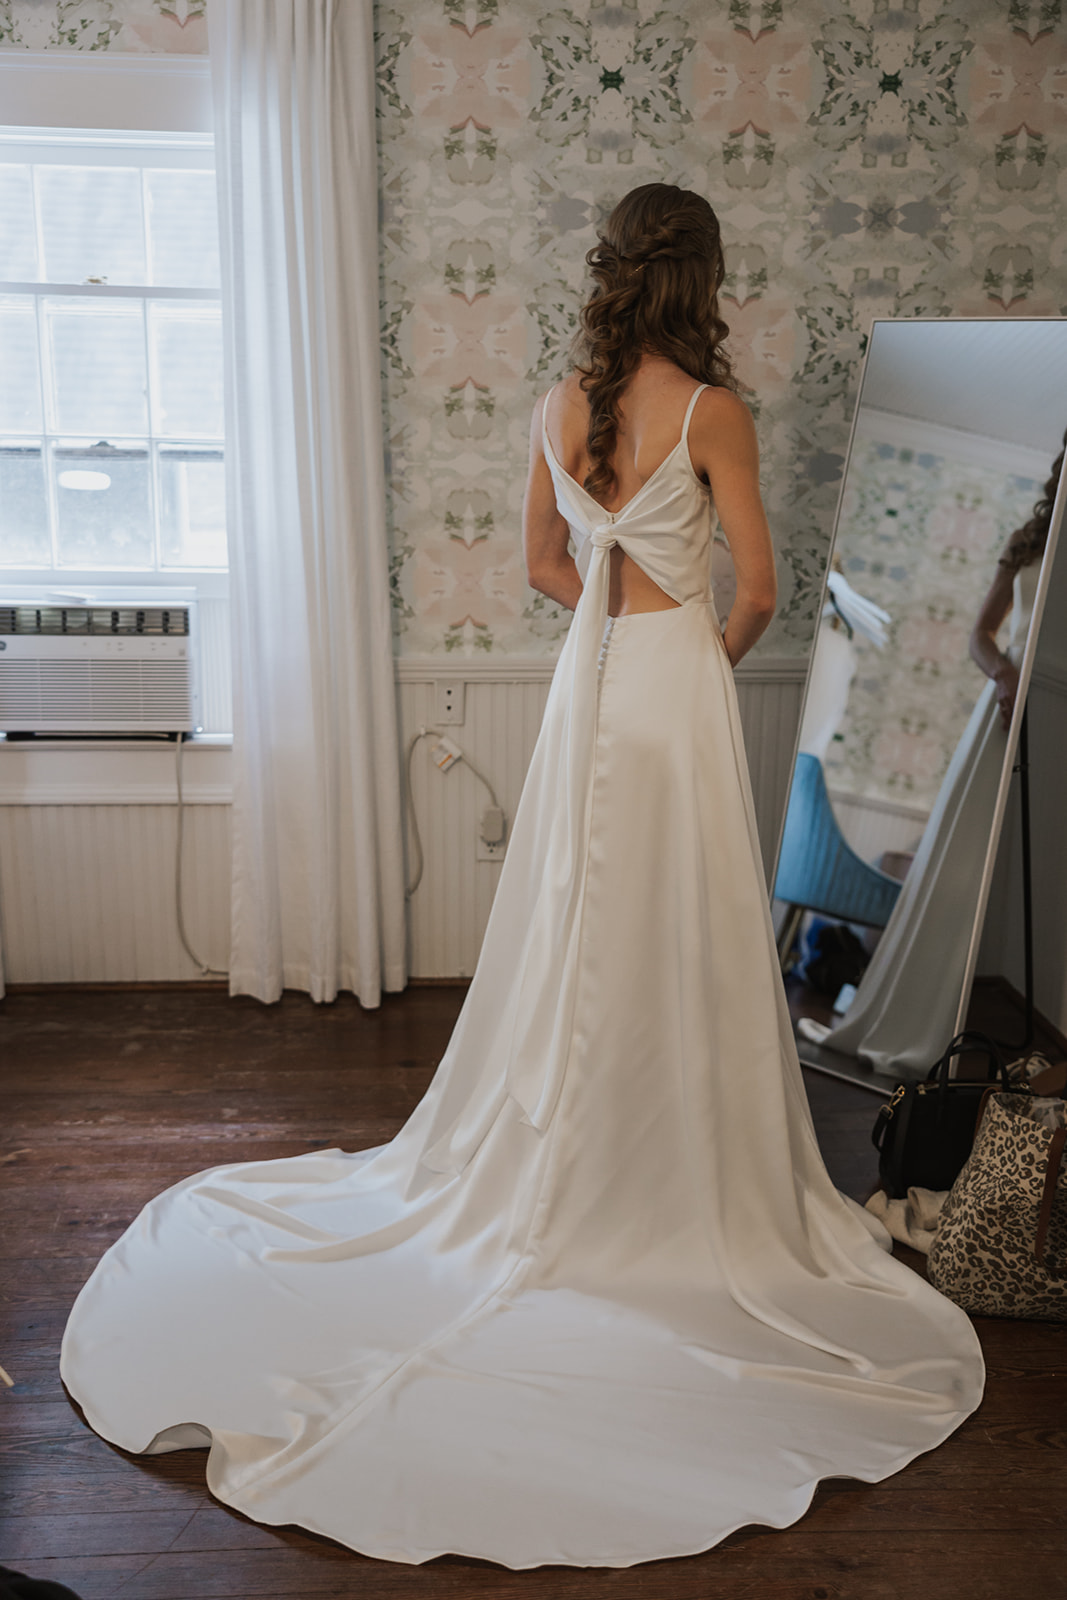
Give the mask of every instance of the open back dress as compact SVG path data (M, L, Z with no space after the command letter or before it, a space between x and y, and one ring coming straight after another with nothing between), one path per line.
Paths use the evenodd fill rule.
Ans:
M705 1550L745 1523L782 1527L801 1517L824 1476L879 1481L947 1438L980 1403L985 1372L969 1317L895 1257L883 1224L832 1185L818 1150L779 974L732 674L708 584L714 507L688 456L688 422L702 386L694 390L677 445L622 510L608 513L545 450L585 586L555 671L475 974L449 1044L425 1096L389 1144L214 1167L191 1175L154 1198L100 1261L70 1312L61 1374L95 1431L132 1452L208 1447L207 1483L216 1497L264 1524L298 1524L373 1556L418 1564L447 1551L523 1569L546 1563L617 1567ZM678 605L666 610L608 618L609 550L617 543Z

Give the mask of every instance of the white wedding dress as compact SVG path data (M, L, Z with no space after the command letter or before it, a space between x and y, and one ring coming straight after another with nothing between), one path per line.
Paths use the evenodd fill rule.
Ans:
M861 1056L884 1074L923 1080L953 1036L966 970L970 939L977 912L983 865L1007 746L993 680L987 679L954 751L903 886L843 1022L821 1040L824 1047ZM1040 560L1018 569L1014 576L1007 653L1017 667L1022 661L1041 569Z
M710 496L692 469L684 431L674 451L620 512L605 512L548 454L560 508L572 528L585 588L558 663L476 972L452 1039L425 1096L393 1141L376 1149L227 1165L194 1174L153 1199L99 1263L75 1303L63 1341L62 1377L98 1433L136 1453L210 1445L206 1481L218 1498L264 1524L298 1524L376 1557L417 1564L447 1551L523 1569L546 1563L616 1567L703 1551L743 1524L789 1525L803 1514L823 1476L879 1481L946 1438L980 1403L985 1375L979 1342L967 1315L892 1255L883 1224L832 1186L817 1147L778 971L731 670L709 593ZM679 606L608 620L609 548L618 542Z

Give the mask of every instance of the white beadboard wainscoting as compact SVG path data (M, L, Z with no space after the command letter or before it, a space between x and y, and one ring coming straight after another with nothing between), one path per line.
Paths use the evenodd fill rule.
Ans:
M116 740L0 743L0 920L7 982L179 981L199 976L179 943L174 892L176 828L174 745ZM476 859L478 822L489 796L464 762L441 774L431 762L429 738L415 748L413 790L425 860L422 880L409 905L410 975L424 978L466 976L472 973L501 865ZM539 727L554 662L537 658L482 660L407 657L396 662L402 751L421 726L435 727L436 683L464 684L464 721L443 730L491 780L510 825ZM196 740L184 751L185 833L183 876L185 924L193 949L212 967L225 967L228 955L230 750L225 741ZM787 785L806 667L804 660L765 658L741 664L737 684L765 861L769 872Z
M5 977L8 982L95 982L185 980L200 976L180 945L175 902L176 804L175 745L167 740L5 742L0 747L0 909ZM188 937L204 963L225 968L229 945L230 750L228 741L186 744L183 754L184 828L183 901Z
M176 808L170 804L37 804L0 807L0 889L6 982L122 982L196 979L201 975L181 946L175 909ZM190 805L186 808L183 883L184 916L189 939L203 962L225 969L229 947L229 805Z
M929 808L857 796L829 787L828 791L836 818L847 844L865 861L876 864L883 851L914 852L922 836L929 813Z

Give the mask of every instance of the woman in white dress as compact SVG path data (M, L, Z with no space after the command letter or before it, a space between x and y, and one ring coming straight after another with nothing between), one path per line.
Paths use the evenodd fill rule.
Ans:
M775 595L770 545L759 497L754 427L731 382L715 296L724 272L717 220L704 199L656 183L634 191L615 208L594 251L579 368L535 407L524 533L531 579L576 613L555 672L475 975L451 1040L426 1095L390 1144L196 1172L152 1201L100 1262L72 1309L62 1349L62 1376L97 1432L138 1453L208 1445L207 1481L216 1497L264 1523L297 1523L372 1555L416 1564L448 1551L523 1568L549 1563L615 1567L706 1550L742 1524L787 1525L803 1514L821 1477L884 1478L946 1438L981 1402L985 1365L969 1317L891 1255L887 1230L831 1183L818 1151L778 971L731 669L767 624ZM714 502L734 551L739 591L723 635L708 583Z
M923 1079L953 1035L979 896L984 860L1018 685L1018 670L1026 642L1063 456L1062 450L1029 521L1010 536L970 635L970 655L988 677L952 757L899 896L843 1022L821 1038L826 1047L860 1056L886 1075ZM1010 613L1008 650L1000 650L996 636Z

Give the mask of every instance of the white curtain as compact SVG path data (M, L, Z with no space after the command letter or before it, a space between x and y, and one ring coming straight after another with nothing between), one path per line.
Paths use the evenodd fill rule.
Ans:
M377 192L371 0L211 0L208 11L216 119L224 315L228 496L235 690L231 991L274 1001L288 985L327 1001L349 988L369 1007L406 982L399 768L389 609L379 362Z

